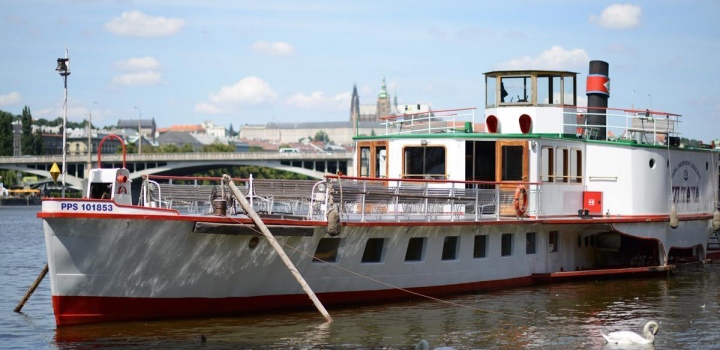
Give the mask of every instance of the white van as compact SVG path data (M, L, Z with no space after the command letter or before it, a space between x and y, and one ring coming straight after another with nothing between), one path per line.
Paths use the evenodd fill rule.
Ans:
M280 148L279 151L279 153L300 153L300 150L296 148Z

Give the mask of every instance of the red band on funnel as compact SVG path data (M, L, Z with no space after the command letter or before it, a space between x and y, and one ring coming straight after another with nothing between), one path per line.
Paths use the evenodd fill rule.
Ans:
M592 74L587 76L587 80L586 87L587 94L595 93L609 95L610 85L608 76L602 75Z

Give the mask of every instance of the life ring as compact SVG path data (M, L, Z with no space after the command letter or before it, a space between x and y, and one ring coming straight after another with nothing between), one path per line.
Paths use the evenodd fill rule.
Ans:
M117 194L127 194L127 189L123 186L118 186Z
M528 194L526 188L522 185L518 185L515 192L514 197L514 208L516 213L518 217L524 216L526 212L528 204ZM522 200L522 206L520 203Z

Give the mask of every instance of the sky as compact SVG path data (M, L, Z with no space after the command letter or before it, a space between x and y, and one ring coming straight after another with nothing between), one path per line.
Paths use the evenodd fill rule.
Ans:
M720 138L720 19L720 0L653 0L628 2L561 0L355 1L320 1L103 0L3 0L0 4L0 38L2 45L0 84L0 109L17 115L28 105L34 118L54 119L63 115L63 78L55 71L57 58L69 53L71 74L68 78L68 121L81 122L92 115L93 126L115 125L119 119L154 118L159 127L208 121L238 130L242 125L275 122L349 121L352 88L356 84L361 104L375 104L383 79L399 104L429 103L434 110L476 107L483 113L485 72L503 69L547 69L579 72L578 93L584 95L589 60L608 61L612 89L608 107L658 110L682 115L681 136L706 141Z

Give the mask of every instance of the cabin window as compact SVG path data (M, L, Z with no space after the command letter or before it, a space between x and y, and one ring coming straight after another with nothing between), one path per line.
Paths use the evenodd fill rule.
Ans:
M497 78L493 76L487 76L486 79L486 107L490 108L491 107L495 107L496 105Z
M570 181L576 183L582 183L582 177L583 173L582 172L582 150L575 148L571 149L572 161L572 165L570 169Z
M316 250L313 257L313 262L337 262L337 253L340 242L340 238L322 238L318 243Z
M94 199L110 199L112 191L112 187L113 183L91 183L90 187L90 191L89 198Z
M422 146L420 147L405 147L404 152L404 178L424 178L445 179L446 167L446 151L444 146Z
M364 177L369 177L370 175L370 147L364 146L360 148L360 172L359 176Z
M558 250L558 243L559 245L558 238L558 231L550 231L549 234L549 240L548 251L551 252L557 252Z
M523 181L523 158L524 146L518 146L504 145L501 147L502 151L501 155L502 159L502 181Z
M575 76L564 76L563 79L563 105L576 105L575 96Z
M473 257L476 258L483 258L487 257L487 240L488 236L486 235L476 235L474 238L474 250Z
M533 88L533 81L531 76L521 76L517 77L501 77L501 103L527 103L531 101Z
M545 146L541 148L541 171L540 180L543 182L554 182L554 172L555 168L554 161L554 155L552 147Z
M381 178L387 178L386 171L387 157L387 153L386 146L375 146L375 166L374 177Z
M361 260L363 263L382 262L382 254L384 243L384 238L371 238L367 240L364 252Z
M556 174L559 174L557 181L560 182L568 182L569 178L569 164L568 149L564 148L558 148L557 153Z
M444 241L442 255L442 260L457 260L458 236L448 236L444 238Z
M408 245L405 257L405 261L422 261L422 255L425 238L419 237L415 237L409 239Z
M536 252L536 233L534 232L527 232L526 235L526 254L535 254Z
M508 256L512 255L512 238L513 234L509 233L506 233L501 235L501 256Z

